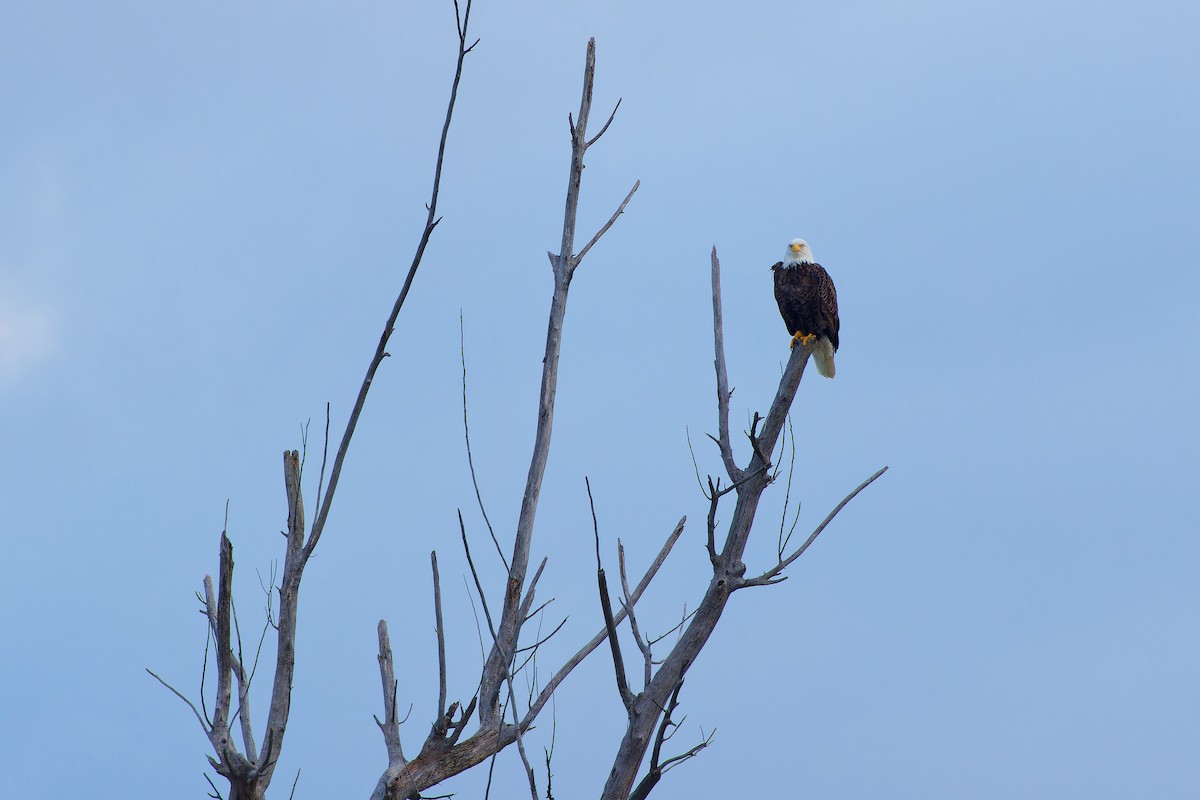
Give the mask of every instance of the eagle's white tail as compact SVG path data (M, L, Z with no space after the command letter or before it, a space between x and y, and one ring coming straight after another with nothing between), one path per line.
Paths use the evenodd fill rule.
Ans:
M834 378L836 373L834 359L834 350L832 344L828 338L822 336L813 346L812 354L819 374L824 377L829 378Z

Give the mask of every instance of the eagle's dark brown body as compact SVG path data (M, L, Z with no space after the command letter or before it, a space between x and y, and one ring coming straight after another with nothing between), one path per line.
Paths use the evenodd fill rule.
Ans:
M811 334L828 339L834 351L838 350L840 322L838 315L836 291L832 280L822 266L816 263L801 263L786 267L782 261L772 267L774 274L774 291L778 306L789 334Z

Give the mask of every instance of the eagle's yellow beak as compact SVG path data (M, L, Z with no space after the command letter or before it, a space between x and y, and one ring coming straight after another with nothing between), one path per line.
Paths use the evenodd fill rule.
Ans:
M793 253L798 253L800 249L800 245L798 244L791 244L791 249Z

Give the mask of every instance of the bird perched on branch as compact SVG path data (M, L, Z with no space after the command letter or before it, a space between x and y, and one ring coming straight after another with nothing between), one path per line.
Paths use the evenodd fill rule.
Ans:
M774 274L774 291L778 306L788 331L792 335L791 348L799 342L813 354L819 374L830 379L835 376L834 355L838 348L840 323L838 315L836 290L832 280L823 267L815 261L809 245L805 240L797 238L788 244L784 259L771 267Z

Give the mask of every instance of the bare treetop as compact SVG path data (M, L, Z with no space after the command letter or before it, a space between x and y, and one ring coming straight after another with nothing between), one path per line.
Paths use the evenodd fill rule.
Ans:
M787 541L781 534L777 561L748 579L743 558L761 497L780 472L773 460L811 353L803 347L793 350L766 415L755 414L747 435L751 453L743 466L736 462L729 419L731 396L724 349L719 260L714 246L711 262L717 425L716 443L726 475L707 479L708 512L704 538L712 570L698 605L671 630L678 638L665 654L654 653L666 636L649 637L639 622L637 605L684 532L686 517L681 517L638 582L631 586L623 545L617 540L616 603L602 559L608 540L599 523L590 481L585 480L592 516L603 627L544 679L535 673L525 698L516 693L513 680L523 669L536 670L535 654L562 626L532 642L522 638L524 624L538 613L537 586L550 560L541 556L530 578L539 497L549 460L567 300L574 272L623 213L641 184L636 181L605 223L576 251L576 221L586 154L614 124L620 100L594 135L589 135L596 56L595 40L588 40L578 112L567 115L571 146L560 249L549 253L553 283L532 453L508 559L504 554L505 531L496 532L484 508L471 454L467 410L465 348L463 354L463 430L475 498L507 574L499 598L479 575L461 510L457 518L462 545L490 643L478 678L458 700L448 682L446 629L454 623L443 616L441 575L437 551L429 553L437 648L438 684L434 717L422 730L419 746L404 747L402 727L412 707L401 698L412 689L399 684L387 622L380 619L377 632L383 711L375 720L383 738L387 761L371 793L372 800L430 797L422 793L451 777L493 759L515 743L533 800L541 795L525 740L560 686L583 660L607 641L617 690L614 698L625 710L627 722L600 797L610 800L644 799L667 773L713 744L713 731L671 755L670 743L680 728L683 684L737 590L777 583L847 503L887 469L881 469L852 491L794 552L786 553ZM302 457L295 449L283 453L287 520L282 575L270 577L267 620L257 647L274 628L277 648L269 709L261 740L257 740L250 716L250 693L259 653L247 664L233 598L233 545L223 531L220 542L218 581L205 578L202 609L215 650L214 707L210 717L203 696L200 708L169 685L191 707L212 747L211 765L228 783L231 800L262 800L271 782L289 722L295 665L299 591L305 567L323 534L356 426L430 239L440 220L437 213L446 144L465 61L479 40L469 43L471 1L462 8L455 2L458 57L439 143L427 216L409 269L369 363L327 476L330 406L326 406L326 437L311 528L307 528L302 492ZM736 503L718 548L717 506L731 495ZM545 751L548 799L554 735ZM622 649L622 635L637 647ZM232 732L236 718L241 747ZM406 649L401 658L419 657Z

